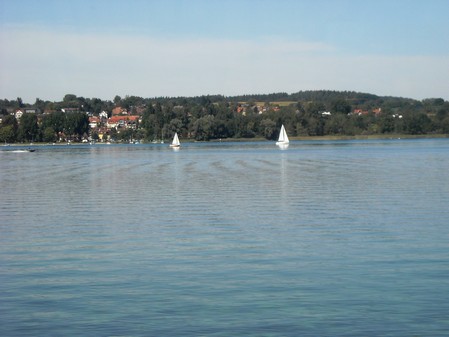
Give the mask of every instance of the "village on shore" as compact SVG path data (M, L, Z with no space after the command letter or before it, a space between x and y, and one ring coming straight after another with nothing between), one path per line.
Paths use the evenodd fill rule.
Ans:
M309 137L343 138L354 137L388 137L400 134L407 136L449 134L449 102L439 99L416 100L392 97L381 97L364 93L325 91L308 91L292 94L249 95L236 97L212 96L145 99L137 96L115 97L113 101L103 101L99 99L88 99L69 94L60 102L47 102L37 99L35 104L24 104L19 97L16 101L0 100L0 143L56 143L119 142L123 143L158 142L171 139L176 132L185 141L204 141L230 139L277 139L282 123L292 139L303 139Z

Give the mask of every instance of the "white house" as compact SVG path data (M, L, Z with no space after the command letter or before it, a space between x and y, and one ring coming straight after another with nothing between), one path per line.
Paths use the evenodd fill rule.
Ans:
M19 109L14 112L16 113L13 113L13 114L17 120L21 118L24 112L20 109Z

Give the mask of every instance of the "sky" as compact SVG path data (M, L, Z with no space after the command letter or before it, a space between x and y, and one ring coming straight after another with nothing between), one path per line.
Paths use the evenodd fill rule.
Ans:
M179 96L262 94L281 92L292 93L305 90L345 90L418 99L441 97L449 101L449 0L174 0L0 0L0 99L15 99L19 96L26 103L34 103L36 99L61 101L66 94L106 100L133 95L148 98L164 96L174 97Z

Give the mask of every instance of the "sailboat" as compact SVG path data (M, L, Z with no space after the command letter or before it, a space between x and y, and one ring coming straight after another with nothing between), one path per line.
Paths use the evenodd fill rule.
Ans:
M276 145L285 146L289 144L289 140L285 129L284 125L282 125L281 128L278 140L276 143Z
M179 134L175 133L171 144L169 146L172 148L179 148L180 146L180 142L178 136L178 135Z

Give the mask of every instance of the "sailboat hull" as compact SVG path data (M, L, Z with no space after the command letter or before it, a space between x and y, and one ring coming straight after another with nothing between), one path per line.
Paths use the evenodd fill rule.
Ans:
M276 143L277 146L282 150L284 150L288 148L289 147L289 143Z

